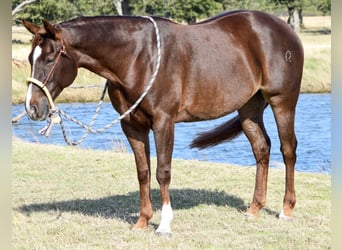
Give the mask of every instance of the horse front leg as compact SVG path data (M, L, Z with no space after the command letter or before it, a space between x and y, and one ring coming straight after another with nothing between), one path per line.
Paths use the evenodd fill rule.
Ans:
M155 232L159 235L166 235L168 236L172 234L170 226L173 218L173 214L171 204L169 187L171 179L171 164L174 141L174 122L171 118L163 116L165 117L160 117L154 121L153 129L154 133L154 137L156 145L157 159L157 180L160 186L161 200L162 206L161 217L161 221L159 226Z
M134 153L138 179L139 183L140 203L140 213L139 218L133 229L137 229L139 230L147 228L148 222L152 218L153 214L152 204L150 192L150 182L151 178L150 165L150 149L148 133L149 135L149 129L142 127L138 129L125 122L120 123Z

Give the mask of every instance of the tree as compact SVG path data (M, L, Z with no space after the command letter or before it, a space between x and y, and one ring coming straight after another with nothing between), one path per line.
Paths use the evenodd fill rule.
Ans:
M331 0L318 0L317 5L317 10L319 10L324 15L329 14L327 13L331 13Z
M113 0L114 6L115 6L118 13L118 15L123 15L122 4L123 0Z
M289 16L287 21L288 23L297 33L300 32L300 28L303 22L302 13L303 6L304 0L270 0L270 2L274 3L277 5L283 5L287 7Z
M137 0L133 1L130 1L130 5L132 8L132 14L137 15L157 15L162 16L169 17L178 21L182 22L184 21L189 24L216 14L223 11L223 7L219 0L215 1L216 0L152 0L148 1L144 0Z
M12 16L13 16L24 9L25 6L38 0L24 0L26 1L22 2L16 6L14 8L12 11Z
M167 0L148 0L150 1L142 0L129 0L129 5L132 10L131 14L136 15L152 15L165 16L169 16L168 9L166 4Z
M169 8L170 16L175 19L179 21L184 21L189 24L194 23L199 20L215 15L222 11L223 9L222 3L218 1L208 0L176 0L178 1L173 1L169 4Z
M86 15L113 15L117 13L114 5L112 0L61 0L57 1L53 0L41 0L39 1L35 1L30 4L26 5L20 12L16 12L15 18L19 20L26 19L32 22L36 23L40 23L42 19L46 19L54 22L66 20L77 16ZM21 5L28 0L12 0L12 12Z
M267 9L273 9L274 5L270 4L270 2L266 0L260 0L256 1L248 0L223 0L219 1L222 3L224 9L227 10L232 10L255 9L264 11Z

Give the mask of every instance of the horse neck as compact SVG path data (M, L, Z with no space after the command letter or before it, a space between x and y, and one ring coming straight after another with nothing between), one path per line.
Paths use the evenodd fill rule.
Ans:
M141 61L152 61L154 46L152 45L154 41L154 33L152 24L148 19L129 17L100 17L96 18L85 18L77 19L73 22L69 23L65 26L66 36L73 52L76 56L79 67L83 67L112 81L125 82L130 82L130 78L135 77L132 69L137 67L137 63Z

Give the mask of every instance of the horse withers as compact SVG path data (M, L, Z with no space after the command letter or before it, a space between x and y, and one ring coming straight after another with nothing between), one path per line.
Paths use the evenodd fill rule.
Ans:
M296 201L294 185L294 173L297 143L294 126L296 104L299 96L303 65L303 50L300 40L287 24L277 17L257 11L236 11L223 14L193 25L182 25L160 17L153 17L152 21L144 17L108 17L103 16L91 17L80 17L54 25L44 20L42 27L23 20L24 25L34 36L29 60L31 65L31 76L28 81L28 88L25 105L28 115L34 120L43 120L48 117L53 101L75 78L79 67L85 68L107 79L109 97L115 110L121 114L125 113L141 96L155 71L156 62L160 65L153 84L137 107L121 120L121 126L133 150L135 159L140 192L140 214L134 229L145 229L153 214L150 185L151 177L149 131L153 131L156 146L157 158L156 178L160 186L162 208L160 225L157 229L158 234L171 234L170 224L173 217L170 199L171 162L174 140L174 126L176 122L190 122L214 119L237 111L237 116L208 132L201 134L192 142L192 147L203 148L225 142L243 131L250 142L256 161L256 178L254 194L251 204L245 214L249 217L257 217L260 209L265 206L271 142L266 132L263 121L263 111L268 104L273 111L278 130L284 162L286 166L286 182L283 209L278 217L286 219L291 218Z

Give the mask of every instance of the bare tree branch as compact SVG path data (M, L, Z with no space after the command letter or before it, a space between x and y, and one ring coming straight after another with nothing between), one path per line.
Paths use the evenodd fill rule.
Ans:
M26 0L24 1L17 6L12 10L12 16L13 16L17 13L23 10L24 6L25 6L38 0Z
M118 15L123 15L122 6L122 4L123 0L113 0L113 2L115 6L118 13Z

